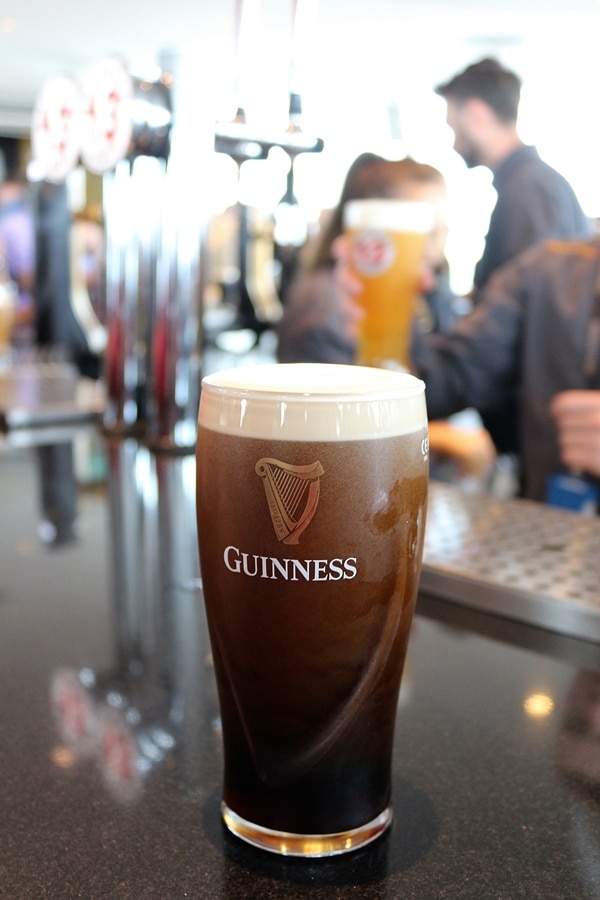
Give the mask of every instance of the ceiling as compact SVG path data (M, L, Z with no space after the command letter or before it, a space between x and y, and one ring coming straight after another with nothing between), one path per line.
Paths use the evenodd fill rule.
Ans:
M600 3L596 0L485 0L484 9L481 0L288 0L246 0L245 12L258 23L252 39L252 53L246 58L246 82L256 90L268 93L274 83L285 83L289 74L292 9L309 22L310 39L303 44L305 52L298 52L311 85L343 84L341 72L361 103L367 101L369 92L398 77L431 85L471 60L493 52L524 71L529 67L539 75L538 51L550 68L561 55L557 50L585 35L599 36ZM44 81L57 74L80 76L94 59L117 54L133 70L157 61L165 50L187 61L203 62L204 90L218 96L233 89L234 51L236 43L236 0L105 0L101 3L86 3L81 0L3 0L0 10L0 131L5 134L27 132L34 100ZM266 73L256 81L250 71L262 67Z

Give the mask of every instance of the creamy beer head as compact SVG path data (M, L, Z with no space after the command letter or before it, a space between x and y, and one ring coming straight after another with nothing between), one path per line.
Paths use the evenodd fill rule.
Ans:
M368 367L310 363L247 366L219 372L203 378L199 417L199 422L203 427L228 434L254 438L317 441L356 440L397 436L411 433L426 427L427 421L423 382L407 373ZM273 415L274 404L279 408L278 416Z
M433 229L435 222L435 209L432 203L417 201L410 201L387 199L360 199L347 202L344 209L344 226L348 229L379 229L426 234Z

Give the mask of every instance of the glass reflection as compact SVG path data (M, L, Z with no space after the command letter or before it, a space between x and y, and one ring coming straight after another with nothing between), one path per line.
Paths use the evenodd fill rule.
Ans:
M68 544L76 541L77 493L73 442L69 440L64 442L36 446L35 451L38 465L39 483L40 509L41 516L38 525L38 534L41 541L49 547Z
M600 816L600 671L583 669L577 674L567 695L557 745L556 759L559 776L569 791L571 819L571 839L582 882L590 896L600 896L600 842L598 838L598 824Z
M543 693L538 693L527 696L523 705L524 710L529 717L538 719L548 717L552 712L554 708L554 701L552 697Z
M61 745L52 751L53 763L63 768L82 758L95 759L107 790L120 802L130 803L141 797L151 772L179 751L181 761L186 764L187 745L197 748L197 741L182 741L183 731L192 736L203 718L201 706L213 696L198 687L211 671L212 665L198 594L200 587L195 517L195 457L156 456L135 440L108 439L106 443L113 650L114 665L107 670L61 667L53 673L50 685L50 705Z

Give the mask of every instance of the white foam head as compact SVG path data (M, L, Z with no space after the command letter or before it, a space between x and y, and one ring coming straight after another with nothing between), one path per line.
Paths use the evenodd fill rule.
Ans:
M345 227L353 229L381 229L422 234L427 234L433 229L435 222L435 208L433 204L428 202L387 199L360 199L347 202L344 208L343 218Z
M423 382L407 373L384 369L316 363L297 363L248 366L217 372L203 379L198 423L204 427L225 433L263 439L324 441L365 439L396 436L410 433L426 427L427 419Z

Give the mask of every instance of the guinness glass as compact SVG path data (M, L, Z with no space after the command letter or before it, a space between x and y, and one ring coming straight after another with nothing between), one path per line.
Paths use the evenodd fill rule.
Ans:
M375 839L391 824L391 756L398 693L420 572L428 479L427 425L423 383L405 373L349 365L262 365L217 373L203 380L197 446L197 505L199 544L204 593L220 701L224 746L223 818L230 830L253 845L282 854L319 857L353 850Z

